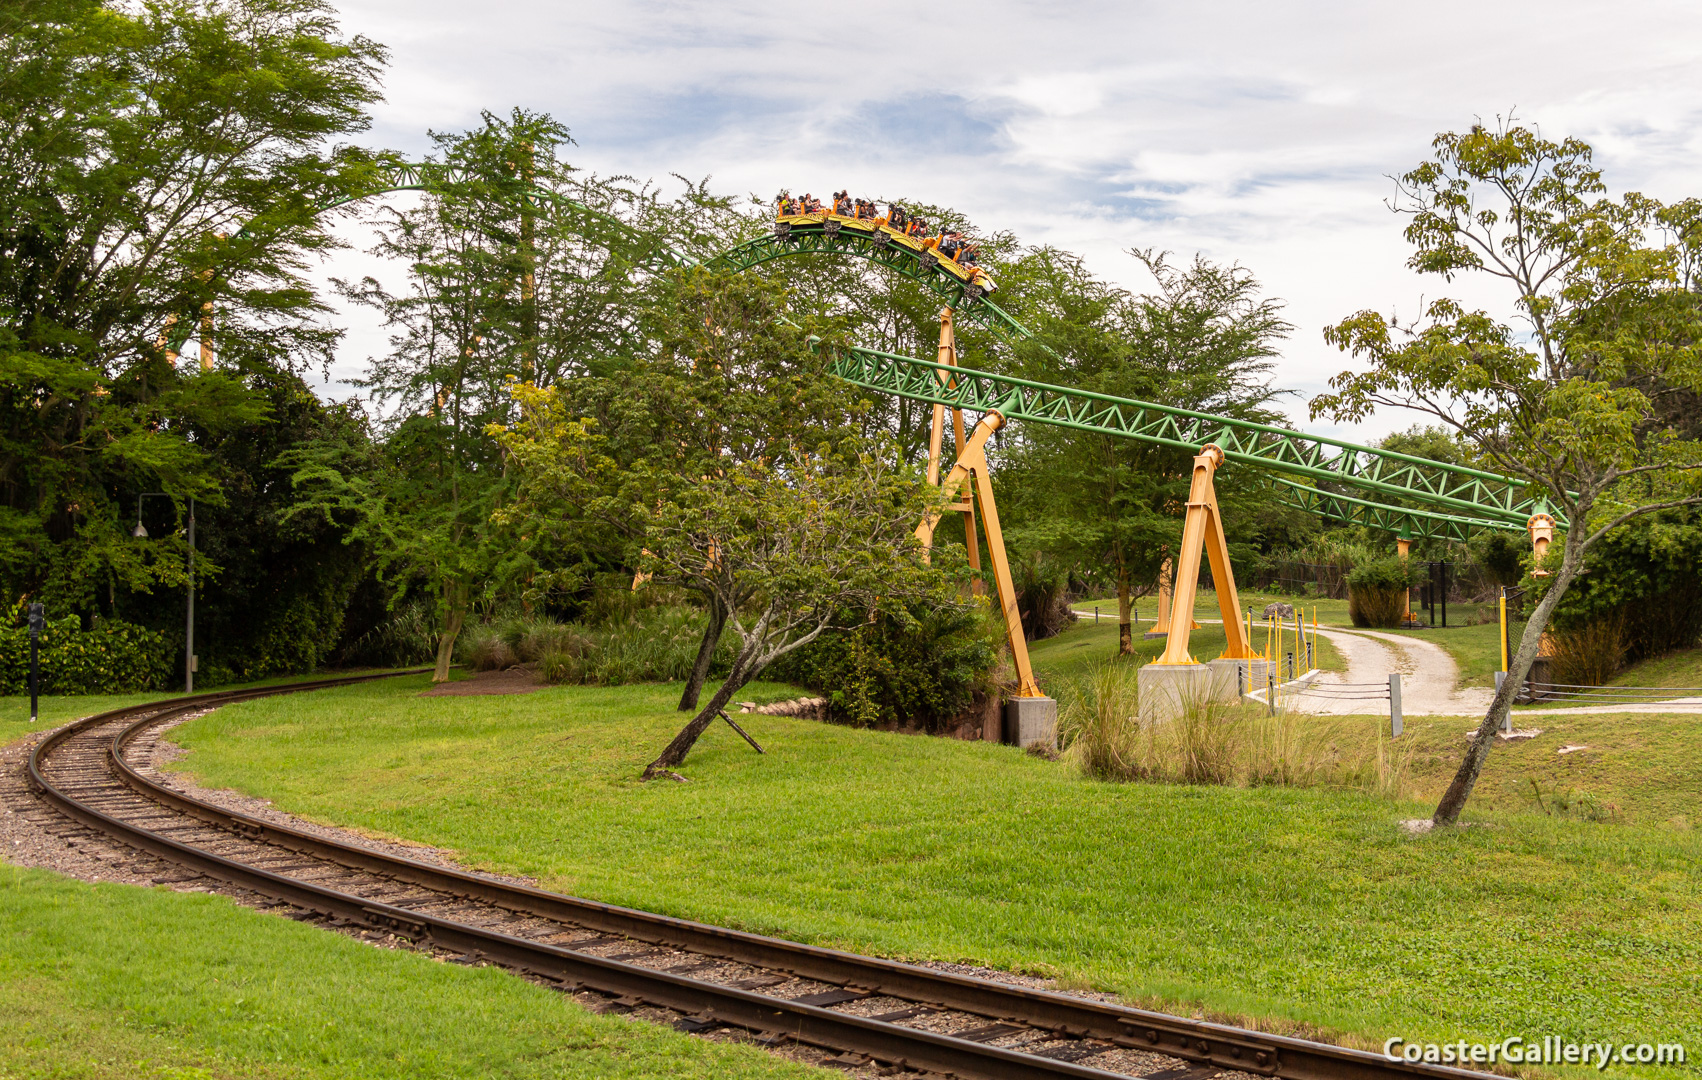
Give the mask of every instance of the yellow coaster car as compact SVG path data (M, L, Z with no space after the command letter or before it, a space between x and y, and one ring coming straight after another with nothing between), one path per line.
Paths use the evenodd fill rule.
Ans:
M989 275L981 267L963 266L954 259L941 255L937 250L938 238L907 235L887 225L885 217L870 219L839 214L824 210L820 212L778 215L776 220L777 231L783 232L797 226L821 224L828 235L833 235L844 229L866 234L878 245L896 245L910 249L945 272L976 288L982 296L990 294L998 288Z

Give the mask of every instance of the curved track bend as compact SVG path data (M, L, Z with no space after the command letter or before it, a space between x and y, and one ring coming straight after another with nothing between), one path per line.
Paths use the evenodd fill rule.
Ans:
M184 697L100 714L63 727L38 744L28 762L28 780L35 797L81 824L194 872L298 910L293 917L396 935L422 947L458 953L464 962L489 962L560 989L603 995L605 1010L640 1007L666 1009L683 1031L744 1028L771 1046L790 1040L840 1053L828 1063L889 1076L912 1070L967 1078L1120 1077L1178 1080L1258 1076L1310 1080L1411 1077L1463 1080L1481 1073L1387 1060L1378 1055L1141 1010L797 943L565 896L379 852L223 809L162 785L143 773L162 726L232 702L386 677L378 675Z

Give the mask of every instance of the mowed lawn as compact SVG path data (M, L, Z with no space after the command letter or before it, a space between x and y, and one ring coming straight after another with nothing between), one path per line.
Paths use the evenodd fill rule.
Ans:
M381 949L304 924L242 908L226 898L76 882L55 875L0 865L0 1076L9 1080L214 1080L416 1080L420 1078L539 1080L670 1077L799 1078L829 1075L747 1047L708 1042L656 1026L592 1014L562 995L493 970L438 963L419 953Z
M453 848L474 866L537 877L545 886L596 899L888 956L965 961L1057 976L1070 986L1103 988L1167 1008L1258 1019L1282 1030L1331 1030L1364 1047L1390 1037L1487 1040L1511 1035L1702 1043L1702 837L1675 823L1599 823L1489 806L1480 827L1414 838L1396 823L1429 810L1351 791L1193 787L1086 782L1071 767L994 745L864 731L771 716L745 717L769 753L759 757L724 725L713 726L682 769L691 782L638 783L638 771L678 728L677 687L555 688L524 696L420 698L424 677L228 706L179 730L188 769L207 783L244 789L316 819ZM1514 755L1497 753L1484 784L1493 789Z

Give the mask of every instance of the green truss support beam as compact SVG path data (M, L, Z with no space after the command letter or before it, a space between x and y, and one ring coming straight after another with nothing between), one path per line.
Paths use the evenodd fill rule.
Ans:
M833 373L855 384L880 393L975 411L997 410L1009 421L1027 421L1134 439L1193 453L1209 442L1220 446L1228 459L1294 479L1288 487L1298 506L1347 521L1401 521L1420 535L1435 535L1442 520L1457 520L1461 529L1497 528L1523 530L1531 514L1548 511L1544 500L1531 498L1521 484L1496 474L1256 423L1068 388L854 347L837 354L829 362ZM1319 489L1317 483L1353 489L1416 507L1376 502ZM956 385L943 386L942 372Z
M1497 474L1261 424L1084 391L851 346L831 358L832 373L863 388L884 394L975 411L997 410L1006 418L1130 438L1193 453L1208 442L1220 445L1227 459L1271 473L1285 504L1332 519L1371 526L1414 538L1433 536L1460 539L1485 528L1522 532L1533 513L1550 513L1563 528L1567 522L1540 497L1530 497L1523 482ZM863 258L917 281L955 311L1008 341L1034 337L1021 322L938 266L934 256L857 229L830 227L827 222L797 222L699 262L613 216L545 189L534 189L533 198L584 219L589 236L619 236L652 270L692 267L741 271L782 258L811 255ZM454 171L432 164L395 163L377 167L372 188L362 194L327 204L323 210L396 191L430 190L455 179ZM178 350L192 331L187 324L178 326L171 347ZM942 385L942 370L954 381L952 390Z

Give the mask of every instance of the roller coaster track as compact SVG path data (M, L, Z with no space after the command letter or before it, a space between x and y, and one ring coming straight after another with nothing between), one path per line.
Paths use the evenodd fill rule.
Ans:
M895 397L975 411L996 410L1006 418L1131 439L1193 453L1209 442L1222 448L1226 460L1264 470L1277 486L1279 502L1344 523L1358 523L1414 539L1433 537L1461 540L1481 530L1523 531L1533 514L1548 513L1564 528L1566 521L1541 495L1531 496L1524 481L1491 472L1258 423L968 369L850 345L830 357L832 373L864 389ZM1029 328L938 265L933 255L855 228L838 228L827 215L812 215L704 260L682 254L618 218L546 189L534 189L536 199L586 221L589 235L619 236L636 254L638 262L656 271L694 267L737 272L793 256L857 257L887 268L925 287L955 311L1007 341L1034 338ZM325 205L325 209L396 191L430 191L457 180L453 171L427 164L401 164L379 168L370 191ZM191 331L184 323L172 348L180 348Z
M1222 1075L1225 1080L1480 1080L1485 1075L1144 1010L732 930L553 893L394 854L381 847L235 812L170 786L149 765L163 726L235 702L389 677L377 675L196 695L114 710L67 725L37 744L26 765L32 800L17 810L69 843L84 847L115 842L157 880L217 885L260 907L376 940L399 939L445 960L498 966L570 994L599 1011L626 1011L694 1033L737 1027L767 1047L802 1044L835 1067L879 1066L882 1075L932 1073L974 1080L1205 1080Z

